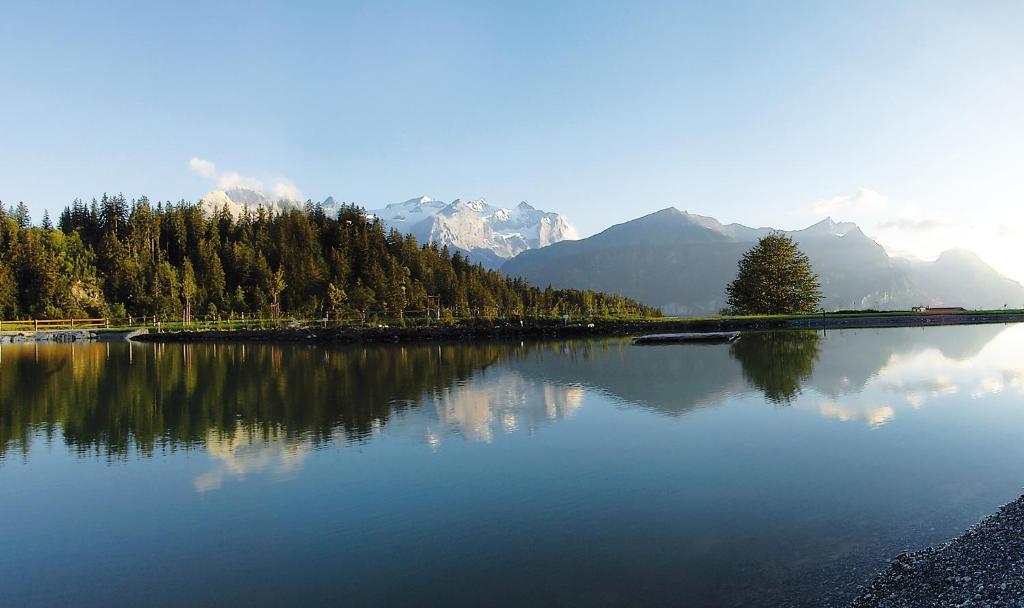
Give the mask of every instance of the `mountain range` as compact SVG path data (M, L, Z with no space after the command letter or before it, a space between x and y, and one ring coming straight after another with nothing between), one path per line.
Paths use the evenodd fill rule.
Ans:
M413 235L421 242L435 242L461 252L488 268L497 269L508 259L524 251L578 238L577 231L563 215L536 209L524 201L511 208L493 206L482 199L467 201L456 199L449 203L422 196L376 209L369 209L367 213L378 218L387 226ZM259 191L244 188L211 191L201 198L201 207L210 214L224 209L237 216L247 209L262 207L274 212L279 212L301 204L293 201L274 200ZM321 205L329 213L335 212L341 204L333 197L327 197Z
M366 211L389 227L414 235L420 242L435 242L468 255L471 260L513 276L521 276L535 284L618 293L661 308L666 314L693 316L719 313L726 305L725 286L734 278L740 256L760 238L777 229L721 223L714 218L669 208L609 228L593 236L580 240L575 229L562 214L538 210L524 201L511 208L498 207L481 200L443 202L424 196ZM825 309L908 309L914 306L963 306L967 308L1021 307L1024 303L1024 286L1003 276L969 251L955 249L944 252L932 263L892 257L854 223L826 219L802 230L786 231L809 257L821 283ZM295 201L275 201L255 189L236 188L210 192L202 197L201 206L209 213L225 208L234 214L261 206L276 213L298 205ZM330 196L321 205L330 214L342 204Z
M528 250L540 248L559 242L579 238L576 229L560 214L538 210L524 201L511 209L492 206L484 200L466 201L459 199L447 203L424 196L386 206L382 209L368 210L369 214L376 216L389 226L413 235L421 242L435 242L463 252L472 260L490 268L497 268L506 260Z
M753 228L737 224L723 225L715 219L669 208L614 226L585 239L555 243L545 248L525 251L501 266L504 273L523 277L536 284L568 288L586 288L622 294L661 308L668 315L704 315L718 313L726 304L725 286L734 278L741 255L773 228ZM881 245L864 234L856 224L826 219L805 229L787 232L810 258L821 283L825 309L907 309L918 305L981 308L1021 307L1024 303L1024 286L1003 276L968 251L950 250L931 263L890 257Z

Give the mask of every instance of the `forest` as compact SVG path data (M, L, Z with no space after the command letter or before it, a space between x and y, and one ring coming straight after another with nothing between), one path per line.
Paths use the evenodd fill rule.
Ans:
M234 216L225 209L213 214L190 202L152 204L145 196L129 201L122 195L105 195L88 203L77 200L63 210L55 225L47 213L35 225L24 202L6 208L0 203L0 320L102 317L117 323L132 315L168 321L229 319L247 316L350 319L358 322L381 317L403 321L408 314L451 320L462 318L637 317L660 316L660 311L624 297L584 290L541 288L474 264L467 255L390 230L355 205L343 206L334 216L312 202L278 214L259 208Z

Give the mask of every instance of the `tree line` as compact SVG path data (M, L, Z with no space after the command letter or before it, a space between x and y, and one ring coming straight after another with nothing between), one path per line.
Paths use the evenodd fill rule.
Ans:
M658 316L661 312L625 297L586 290L540 288L473 263L465 254L434 243L419 244L414 237L389 229L355 205L344 205L333 215L314 203L275 214L261 207L235 216L225 208L212 213L191 202L153 204L145 197L129 201L122 195L105 195L88 203L76 200L62 211L55 225L46 213L38 225L33 223L25 203L0 209L0 319L44 318L154 316L168 322L186 317L212 319L235 318L243 314L307 317L347 315L364 319L377 313L400 319L408 310L429 311L440 317L524 318L607 316Z

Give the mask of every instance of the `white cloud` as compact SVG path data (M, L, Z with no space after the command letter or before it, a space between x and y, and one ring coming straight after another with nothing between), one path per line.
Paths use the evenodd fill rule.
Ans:
M951 223L944 220L934 219L922 219L901 218L893 220L885 221L878 224L878 228L882 230L893 230L911 232L929 232L942 229L949 227Z
M217 171L215 164L208 160L202 159L194 156L188 163L188 167L189 171L208 179L216 179Z
M1002 224L995 229L994 237L997 239L1017 239L1020 235L1020 231L1017 227L1005 224Z
M304 200L303 192L289 180L283 180L274 184L272 190L273 197L279 200L285 200L299 202Z
M193 156L188 162L188 170L202 177L215 182L217 190L226 190L236 188L252 190L262 194L267 191L262 180L252 176L246 176L234 171L220 171L212 161ZM293 202L300 202L305 200L302 191L290 180L286 178L280 178L272 181L269 190L271 197L275 200L283 200Z
M236 172L227 172L220 174L217 178L217 188L224 190L234 188L243 188L262 192L263 188L262 182L256 178L242 175Z
M830 214L842 209L853 208L863 209L866 208L877 208L884 207L888 201L887 197L875 191L865 188L859 188L853 195L837 196L831 198L818 200L813 203L813 209L816 215L821 215Z

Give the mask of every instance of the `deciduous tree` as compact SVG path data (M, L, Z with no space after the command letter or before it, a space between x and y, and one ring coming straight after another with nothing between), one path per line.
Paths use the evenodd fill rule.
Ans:
M790 314L815 311L821 299L820 285L817 276L812 269L810 260L790 237L782 233L774 232L760 239L756 245L744 254L738 265L737 277L727 288L728 304L732 312L740 314Z

